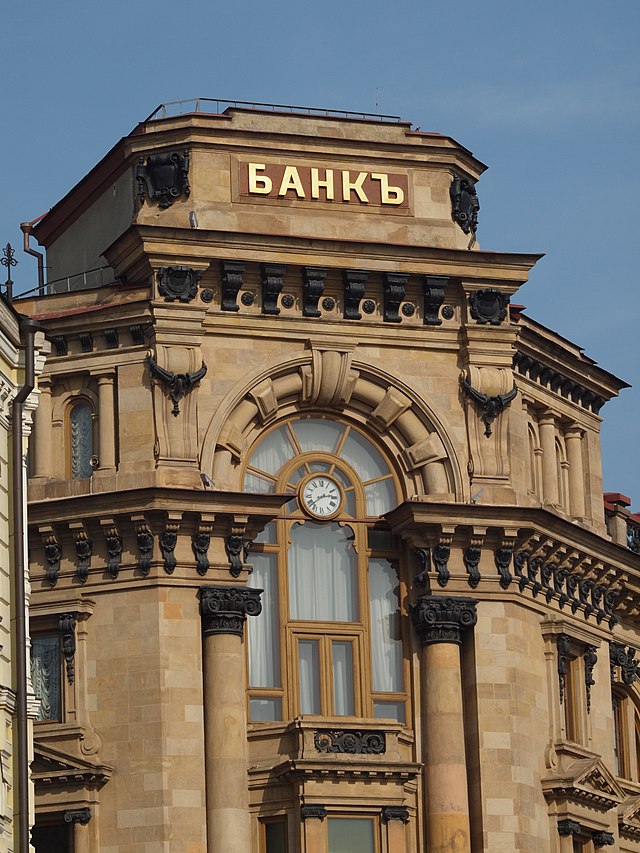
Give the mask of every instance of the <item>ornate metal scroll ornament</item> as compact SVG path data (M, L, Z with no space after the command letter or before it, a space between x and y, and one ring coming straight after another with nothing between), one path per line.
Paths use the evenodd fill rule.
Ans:
M478 324L484 324L499 325L507 318L507 307L510 301L508 296L495 288L488 288L469 293L469 300L471 317L476 320Z
M355 270L346 270L344 274L344 309L343 313L344 319L353 320L360 320L362 316L359 309L361 300L364 298L366 284L368 277L368 273L363 271Z
M468 573L468 583L471 588L476 588L481 580L479 568L479 564L481 557L481 546L472 544L463 551L463 559L465 567Z
M477 228L478 214L480 206L475 186L470 180L455 175L449 190L452 204L452 219L459 224L465 234L470 234L475 236Z
M50 536L46 538L44 546L45 556L47 562L46 579L52 587L56 585L58 578L62 553L61 548L55 536Z
M207 372L207 367L203 360L201 368L197 371L190 374L174 373L159 366L151 354L148 356L151 375L168 386L169 390L169 395L173 403L172 415L178 416L179 412L179 404L187 392L192 388L204 377Z
M585 674L586 702L587 712L589 715L591 704L591 687L595 685L595 681L593 677L593 671L597 661L597 651L595 646L591 645L587 645L583 654Z
M381 813L381 819L383 823L387 823L393 820L399 820L406 824L409 820L409 809L405 806L387 806L382 808Z
M208 550L210 543L211 534L209 530L198 530L192 537L192 547L196 560L196 567L199 575L204 576L209 568Z
M164 569L167 574L172 574L176 568L177 562L174 552L177 544L177 526L173 525L168 525L166 530L161 533L159 538L159 542L164 564Z
M448 642L460 645L463 632L477 623L476 600L461 597L457 598L428 596L422 596L414 605L410 605L411 618L424 646L441 642Z
M73 613L64 613L59 618L59 630L61 634L62 642L62 651L65 661L67 679L69 684L73 684L75 677L75 666L76 638L76 615Z
M513 548L506 546L495 548L494 556L495 564L500 578L499 583L502 589L508 589L513 579L510 569L513 557Z
M557 638L557 669L559 680L559 694L560 704L562 705L564 700L566 680L566 675L568 670L570 646L570 639L568 635L564 634L560 634Z
M325 753L368 754L380 755L386 753L386 738L384 732L380 731L338 730L319 730L314 733L314 745L318 752Z
M405 297L406 285L409 277L408 274L385 273L384 282L384 322L400 323L402 319L399 314L399 306Z
M78 823L82 825L87 825L91 819L91 812L89 808L83 808L81 809L71 810L64 812L64 821L67 823Z
M516 396L518 392L517 386L514 384L512 390L503 395L489 396L474 389L466 378L462 376L461 383L463 390L472 401L477 404L482 411L481 421L485 424L485 429L484 433L486 437L490 437L493 433L491 427L496 418L503 412L506 407Z
M182 195L189 197L190 189L188 174L189 170L189 151L185 149L182 153L174 152L149 155L145 161L144 157L140 157L136 168L136 178L138 185L138 198L142 204L146 196L151 200L159 200L159 209L165 209L172 205L174 201Z
M92 554L92 542L88 537L86 531L80 531L76 534L75 541L75 548L78 559L78 564L76 570L76 575L83 584L88 578L90 562Z
M620 667L622 681L629 686L633 684L640 675L640 663L635 659L636 649L629 647L625 648L621 643L610 642L610 655L611 677L612 683L615 679L615 667Z
M320 317L321 313L318 307L318 303L324 292L327 270L323 268L311 267L303 267L303 316L308 317Z
M199 281L202 276L202 272L185 266L177 266L173 267L162 267L157 271L158 288L160 295L164 296L166 301L172 302L177 300L184 303L191 302L197 295Z
M244 587L218 586L204 586L199 589L200 611L205 635L224 633L242 636L244 623L247 616L258 616L262 609L260 598L263 590Z

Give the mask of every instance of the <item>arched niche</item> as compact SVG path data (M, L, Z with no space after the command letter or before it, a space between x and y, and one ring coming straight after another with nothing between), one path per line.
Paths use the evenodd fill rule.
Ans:
M217 488L241 490L242 463L248 450L265 429L281 419L300 413L315 413L346 420L357 425L396 462L397 471L406 498L416 498L424 495L443 500L465 500L468 489L447 426L426 402L404 383L382 370L354 357L354 347L311 342L307 353L275 363L250 375L223 400L207 427L202 445L200 464L201 470L210 476Z

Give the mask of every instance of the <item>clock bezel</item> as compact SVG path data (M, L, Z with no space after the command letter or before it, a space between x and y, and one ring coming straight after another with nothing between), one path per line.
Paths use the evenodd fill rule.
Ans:
M302 511L310 517L318 521L327 521L332 520L338 516L343 510L345 502L345 494L341 484L337 479L330 475L323 472L316 471L309 474L303 478L300 482L298 490L298 504ZM330 481L338 490L340 499L337 509L329 514L319 514L306 504L304 497L304 492L309 482L315 479L325 479Z

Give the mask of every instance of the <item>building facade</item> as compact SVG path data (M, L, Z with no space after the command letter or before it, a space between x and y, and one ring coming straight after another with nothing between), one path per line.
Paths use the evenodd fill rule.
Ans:
M54 349L41 378L29 483L32 672L39 708L35 731L35 850L86 853L370 853L640 850L640 698L637 693L640 559L628 546L624 496L609 495L605 519L600 454L601 407L625 386L576 346L527 316L514 298L539 256L482 251L475 240L481 163L456 141L387 117L273 111L213 103L179 115L154 114L125 138L31 230L47 251L48 293L24 299L21 308L45 327Z

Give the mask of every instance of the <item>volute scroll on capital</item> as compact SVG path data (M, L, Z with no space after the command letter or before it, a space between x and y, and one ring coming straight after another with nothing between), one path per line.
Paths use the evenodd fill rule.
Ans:
M465 631L475 626L477 619L476 600L466 597L423 596L419 598L415 604L410 606L411 617L422 642L422 646L440 643L453 643L461 646L462 636Z

